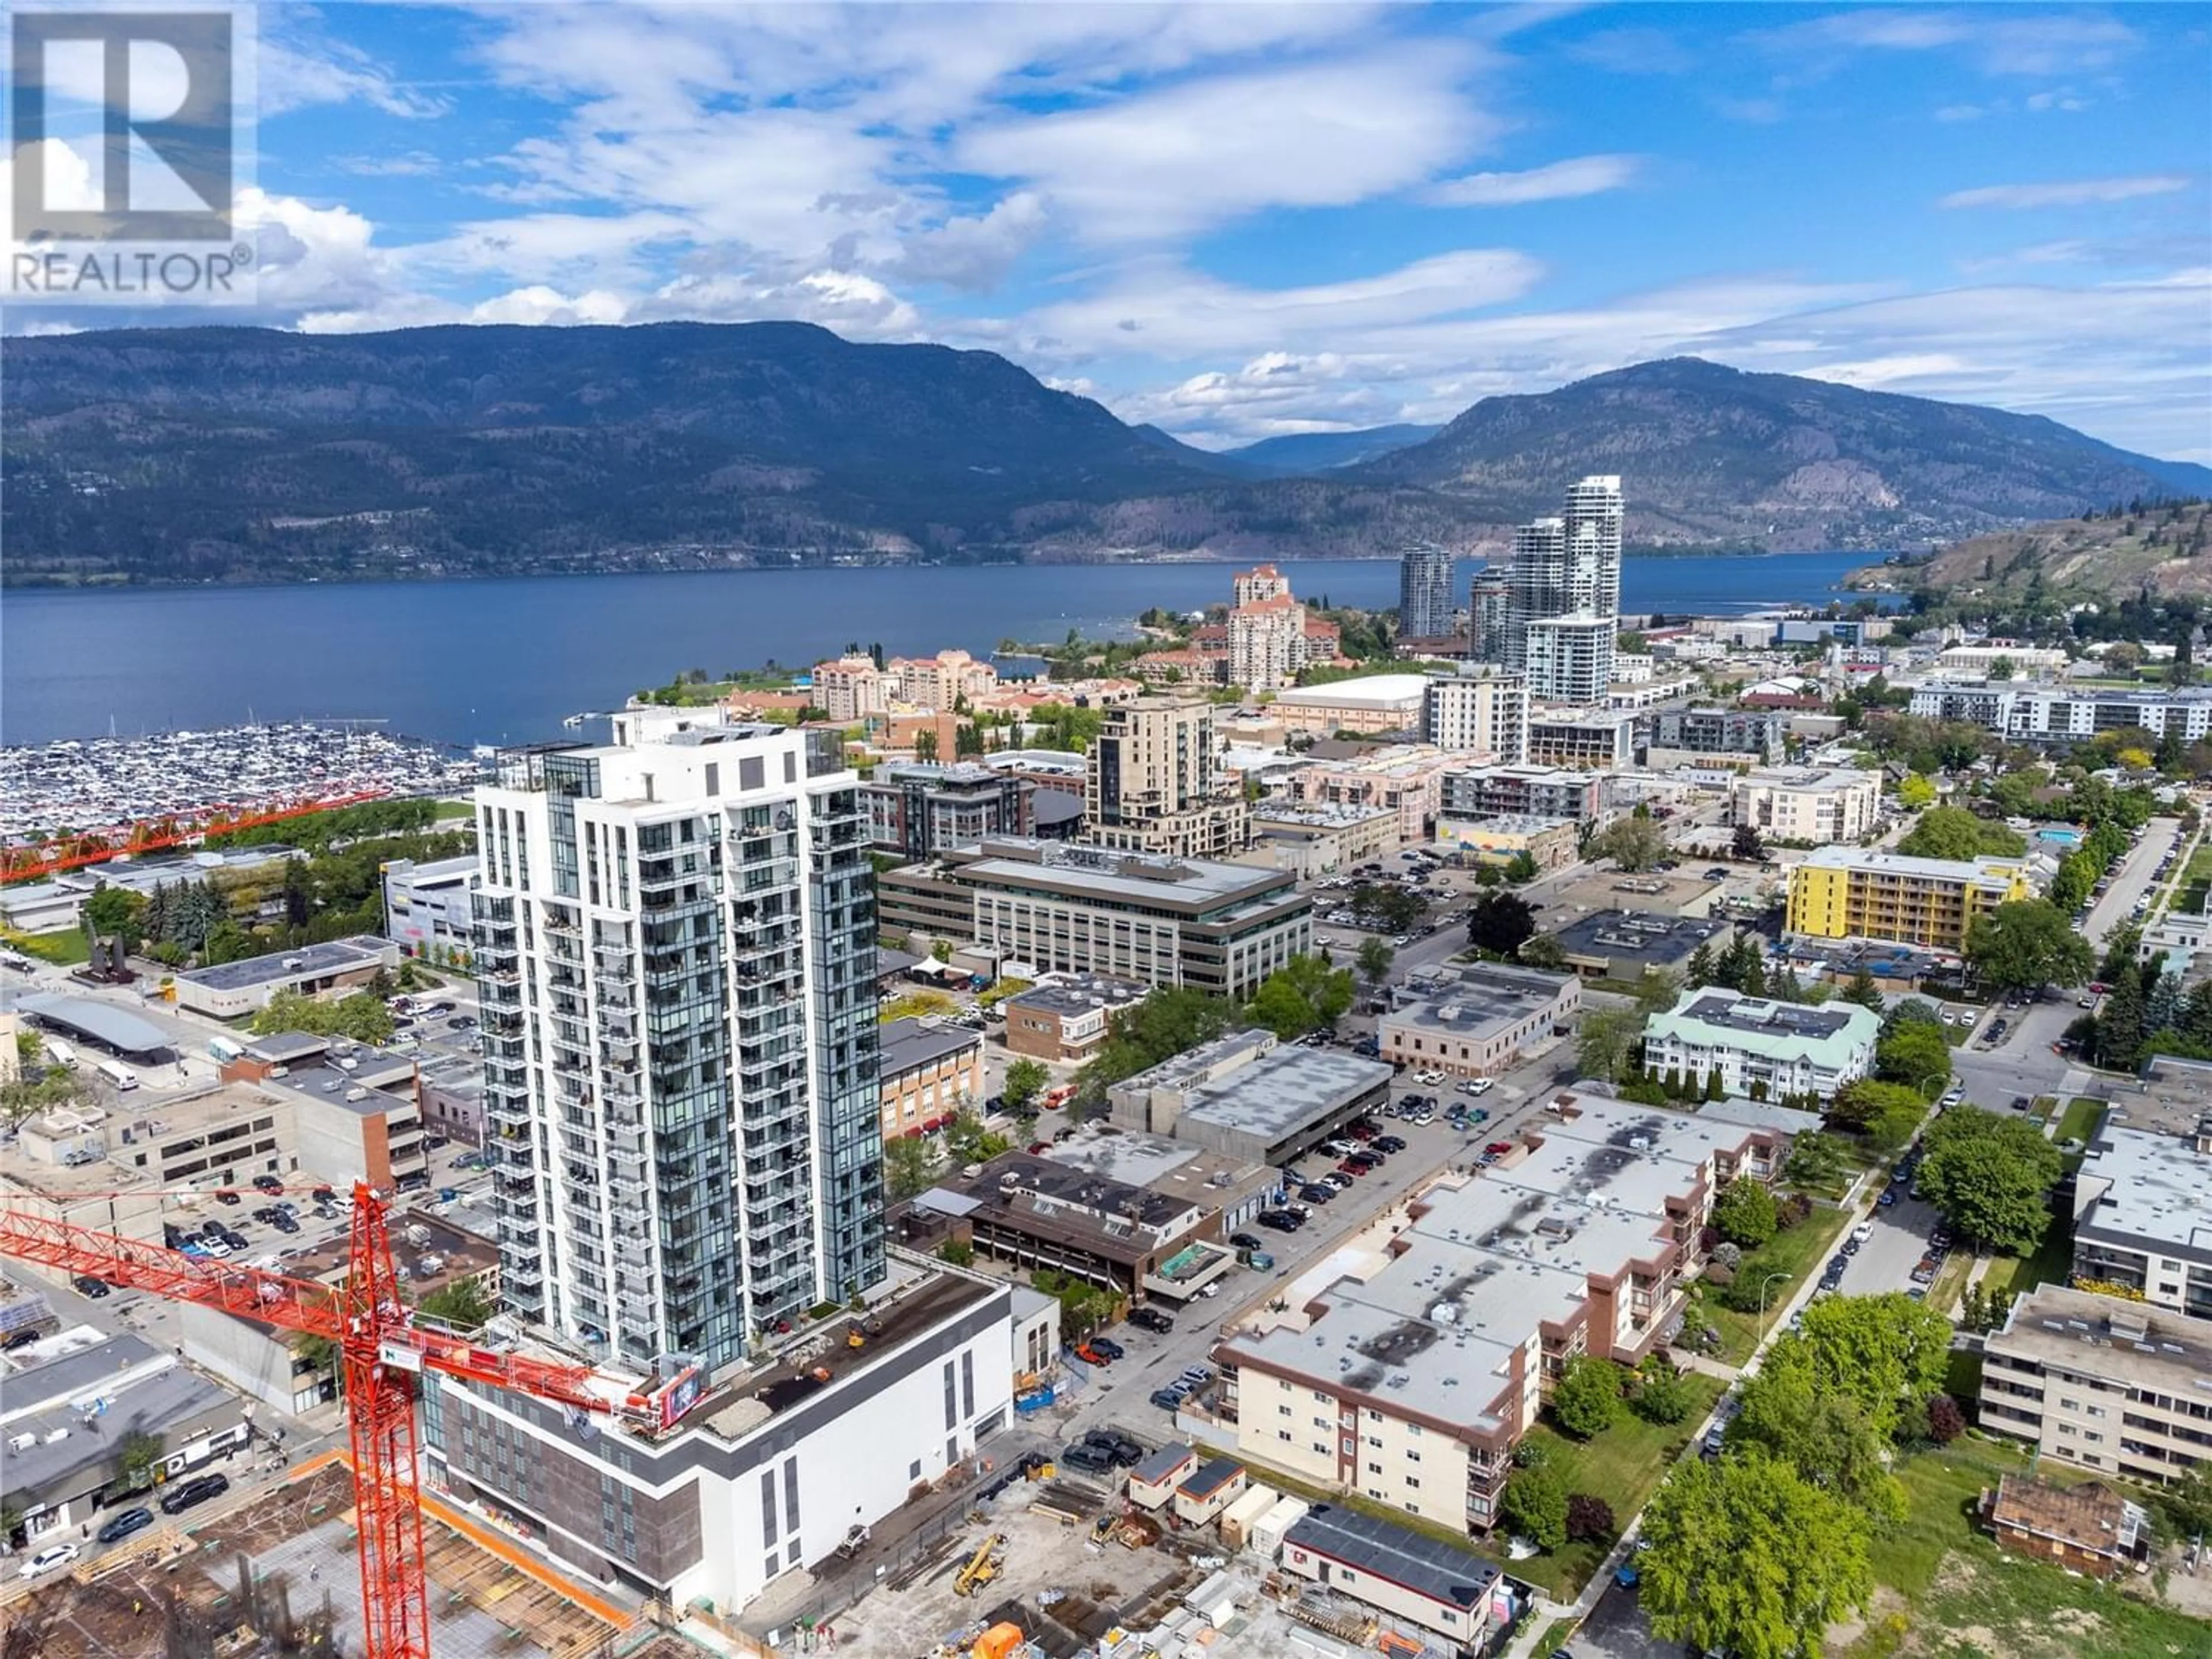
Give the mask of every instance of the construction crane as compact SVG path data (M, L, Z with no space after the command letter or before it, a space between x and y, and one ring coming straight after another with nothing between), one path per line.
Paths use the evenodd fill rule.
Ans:
M332 1285L204 1258L21 1212L0 1210L0 1255L250 1317L333 1342L340 1354L351 1450L368 1659L428 1659L428 1609L414 1422L416 1378L425 1370L534 1396L577 1412L614 1415L653 1433L672 1426L698 1400L704 1373L687 1361L634 1389L588 1365L544 1361L486 1346L418 1315L403 1303L382 1195L363 1182L355 1186L348 1272L342 1284Z
M992 1534L986 1537L957 1577L953 1587L957 1595L966 1597L997 1578L1001 1569L997 1553L1008 1541L1004 1534Z
M198 843L209 836L231 833L382 799L387 791L374 789L245 806L217 805L143 820L46 836L0 848L0 882L10 883L39 878L125 856Z

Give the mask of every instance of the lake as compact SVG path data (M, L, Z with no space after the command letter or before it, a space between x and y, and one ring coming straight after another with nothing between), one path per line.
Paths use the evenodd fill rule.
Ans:
M396 732L459 744L516 742L560 735L565 714L616 707L632 691L694 666L714 673L770 661L805 666L854 641L910 655L956 646L984 656L1003 638L1056 641L1073 628L1089 636L1127 635L1132 617L1150 605L1184 611L1229 601L1231 565L1214 563L737 572L420 582L102 591L9 590L0 600L0 735L7 743L228 725L255 718L380 718ZM1880 556L1833 553L1628 559L1624 564L1623 611L1728 613L1833 599L1846 572ZM1395 561L1285 561L1281 566L1301 599L1371 607L1396 605Z

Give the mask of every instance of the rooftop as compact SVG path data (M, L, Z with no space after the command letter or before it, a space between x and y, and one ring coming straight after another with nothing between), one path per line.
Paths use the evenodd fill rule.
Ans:
M1224 1077L1194 1086L1181 1113L1182 1118L1273 1142L1294 1133L1373 1089L1388 1086L1394 1073L1390 1064L1336 1050L1284 1045L1235 1069ZM1155 1073L1148 1073L1131 1083L1139 1084Z
M952 1192L976 1201L975 1214L994 1214L1023 1231L1062 1235L1103 1255L1133 1261L1141 1259L1178 1223L1188 1216L1198 1200L1170 1197L1139 1185L1096 1175L1042 1157L1014 1151L991 1160L974 1178L954 1178L943 1184Z
M2122 1372L2132 1386L2150 1390L2166 1389L2183 1398L2212 1399L2212 1321L2192 1318L2150 1305L2055 1285L2034 1286L2014 1302L2003 1328L1989 1339L1991 1349L2097 1376Z
M1411 980L1398 992L1401 1004L1385 1017L1390 1021L1460 1034L1476 1034L1513 1025L1556 1002L1573 981L1572 977L1505 963L1474 963L1437 970Z
M1099 1008L1118 1008L1140 1000L1148 994L1146 986L1099 975L1069 975L1042 981L1003 1001L1001 1006L1010 1010L1018 1008L1065 1017L1084 1014Z
M1689 957L1698 945L1724 931L1724 925L1705 918L1661 915L1618 909L1596 912L1562 927L1556 934L1562 949L1571 957L1598 958L1648 968L1670 967Z
M2193 1140L2151 1130L2119 1127L2107 1119L2090 1146L2076 1178L2075 1236L2132 1244L2154 1243L2169 1255L2184 1255L2200 1264L2212 1265L2212 1156L2197 1152Z
M157 1026L131 1012L91 998L58 993L40 993L20 997L13 1006L19 1012L123 1054L143 1054L171 1048L174 1040Z
M1819 848L1807 854L1797 868L1844 869L1952 882L1975 881L2009 885L2014 875L2024 867L2023 859L1978 858L1966 860L1945 860L1850 847L1833 846Z
M1401 1587L1431 1601L1469 1613L1482 1606L1503 1574L1500 1568L1468 1551L1383 1519L1334 1504L1319 1504L1289 1527L1285 1544L1306 1548Z
M919 1018L902 1018L884 1024L879 1029L880 1073L887 1078L934 1064L957 1054L981 1050L983 1042L982 1034L951 1022Z
M9 1421L7 1439L35 1434L38 1443L19 1450L11 1444L0 1452L0 1486L21 1501L52 1491L63 1483L92 1485L127 1435L143 1432L175 1442L195 1437L192 1431L234 1423L243 1413L239 1398L173 1362L120 1389L100 1386L114 1376L118 1363L112 1351L136 1338L118 1338L115 1342L22 1374L12 1381L10 1389L32 1388L69 1366L83 1370L82 1390L62 1403L14 1416Z
M354 938L305 945L281 952L191 970L177 975L182 980L218 990L241 990L264 985L280 985L294 980L373 968L380 963L392 946L378 937L363 935Z
M994 838L981 843L960 872L971 879L1003 886L1025 886L1065 893L1212 910L1255 900L1282 901L1295 897L1291 882L1279 872L1203 860L1184 860L1019 838Z
M2094 1480L2068 1486L2029 1476L2009 1474L2002 1476L1991 1505L1990 1520L1994 1525L2019 1528L2037 1535L2100 1550L2118 1551L2130 1547L2148 1518L2142 1508L2130 1503L2117 1492Z
M1392 710L1402 705L1419 705L1429 682L1428 675L1400 673L1375 675L1331 682L1324 685L1280 691L1273 700L1276 707L1360 707Z
M1880 1017L1871 1010L1839 1001L1813 1006L1749 997L1717 987L1683 993L1672 1009L1652 1017L1648 1036L1673 1037L1690 1043L1715 1044L1779 1059L1856 1047L1870 1047L1880 1035Z

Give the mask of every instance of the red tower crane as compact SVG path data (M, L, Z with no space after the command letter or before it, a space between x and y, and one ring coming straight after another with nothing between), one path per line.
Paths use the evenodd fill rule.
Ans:
M428 1616L414 1420L415 1376L426 1370L532 1395L579 1411L620 1415L653 1431L671 1425L696 1399L696 1370L684 1370L633 1390L588 1366L547 1362L483 1346L418 1316L402 1302L382 1197L364 1184L356 1186L348 1273L337 1287L210 1260L20 1212L0 1211L0 1254L256 1319L331 1340L341 1355L358 1524L358 1553L368 1659L428 1659Z

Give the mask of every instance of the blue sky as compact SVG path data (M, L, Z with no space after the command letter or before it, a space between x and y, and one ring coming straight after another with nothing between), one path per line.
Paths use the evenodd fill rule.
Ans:
M1486 394L1536 390L1651 356L1681 354L2049 415L2128 447L2212 462L2212 47L2203 7L1714 5L1539 7L1219 5L270 7L261 10L258 180L246 208L261 229L263 320L322 331L435 322L810 319L858 340L931 340L1000 350L1045 379L1212 447L1285 432L1446 418Z

